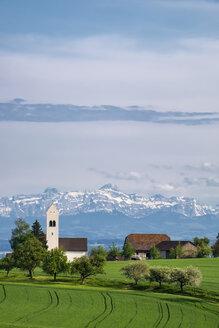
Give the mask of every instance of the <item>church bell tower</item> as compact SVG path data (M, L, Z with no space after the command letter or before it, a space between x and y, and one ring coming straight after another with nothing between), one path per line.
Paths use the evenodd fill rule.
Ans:
M55 249L53 248L59 247L59 212L54 204L52 204L48 209L46 213L47 219L47 232L46 236L48 248L48 250Z

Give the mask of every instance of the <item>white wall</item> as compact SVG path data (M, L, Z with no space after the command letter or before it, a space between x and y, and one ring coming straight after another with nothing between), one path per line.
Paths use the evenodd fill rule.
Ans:
M66 251L65 254L67 257L69 262L71 262L76 258L78 258L82 256L87 255L87 252L85 251Z
M47 211L47 233L46 238L47 240L48 250L55 249L53 248L59 247L59 241L58 243L59 235L59 213L57 209L54 204L52 204ZM56 222L56 226L54 227L50 227L49 224L50 221L54 221Z

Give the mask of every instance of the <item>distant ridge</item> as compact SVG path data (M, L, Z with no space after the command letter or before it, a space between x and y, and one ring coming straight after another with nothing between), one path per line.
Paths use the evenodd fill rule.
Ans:
M174 124L195 125L215 123L219 122L219 113L211 112L191 112L163 111L155 110L147 106L133 106L123 107L107 105L95 106L78 106L70 104L30 104L26 103L24 99L17 98L10 102L0 103L0 121L49 122L68 122L73 121L77 122L100 121L126 121L149 122L164 124L170 123Z
M201 205L194 198L180 197L172 197L168 198L161 195L156 195L148 197L135 194L128 194L121 191L117 187L110 184L106 184L97 190L84 192L80 191L60 192L55 188L46 188L44 192L40 194L23 195L19 195L11 197L4 197L0 199L0 216L5 217L38 217L45 216L45 211L51 203L55 203L61 215L75 215L83 213L92 213L101 212L110 213L117 212L136 219L144 217L153 214L160 213L176 213L188 217L197 217L207 215L213 215L217 214L217 210L209 206Z

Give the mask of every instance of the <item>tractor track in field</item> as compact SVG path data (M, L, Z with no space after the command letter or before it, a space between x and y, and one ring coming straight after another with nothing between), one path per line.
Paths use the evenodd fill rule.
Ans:
M179 328L181 328L182 327L183 319L184 316L182 308L180 306L181 319L180 323L178 327Z
M205 315L206 310L205 312L203 310L204 310L204 309L201 303L199 303L199 307L196 303L195 306L195 308L200 312L201 309L203 311L201 311L202 315L204 316L204 321L207 322L207 318L206 313ZM203 312L204 312L204 313L202 313Z
M101 323L108 317L111 315L114 309L114 306L113 301L111 296L107 291L106 295L110 298L110 309L109 313L106 314L100 321L95 324L94 328L95 328ZM106 298L105 299L106 305L106 309L108 308Z
M96 317L92 320L87 323L87 325L83 328L89 328L92 323L93 323L103 315L106 313L107 309L107 305L106 298L103 292L100 293L104 300L104 310Z
M69 295L69 301L70 299L69 303L70 301L70 308L72 304L72 297L69 293L68 297Z
M166 321L163 327L164 328L165 328L170 319L170 311L168 303L166 303L167 312L168 316Z
M2 300L0 301L0 305L1 304L5 301L7 296L5 286L3 285L2 284L3 294L4 295Z
M134 316L130 319L126 327L124 328L129 327L136 317L138 313L138 310L137 303L138 302L134 301L135 307L135 312Z
M161 302L158 302L160 303L156 303L158 304L158 308L159 314L158 318L155 324L154 323L154 328L160 327L159 326L163 318L163 308Z
M219 316L219 312L215 310L213 310L205 306L204 306L202 302L200 302L200 304L201 308L208 312L209 312L217 316Z
M29 319L35 316L44 312L48 311L48 310L53 304L53 298L50 290L48 290L49 298L49 305L48 305L44 308L40 310L36 311L33 312L23 316L14 321L15 322L17 322L25 318Z
M110 316L114 309L114 306L113 301L111 296L107 291L106 296L105 296L103 292L99 293L102 295L104 303L104 309L97 317L90 321L89 321L85 327L85 328L89 328L93 322L94 323L97 321L95 325L94 326L94 328L98 327L108 316ZM109 306L107 304L107 299L106 297L107 295L110 300L110 310L108 314L107 311L109 308ZM99 319L100 319L98 322L97 320Z
M60 302L60 300L57 292L54 290L54 293L56 297L56 306L54 307L58 307Z

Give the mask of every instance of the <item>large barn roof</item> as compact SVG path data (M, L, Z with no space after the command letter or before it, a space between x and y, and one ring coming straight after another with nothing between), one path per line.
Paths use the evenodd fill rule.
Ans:
M125 243L129 242L135 250L150 250L154 244L156 245L163 241L170 241L170 237L168 235L164 234L131 234L127 236L125 240Z
M87 238L59 238L59 247L61 247L66 251L87 251Z
M171 249L172 248L176 248L179 243L180 243L181 246L183 246L188 243L189 243L195 246L191 241L163 241L156 245L156 247L161 251L166 251Z

